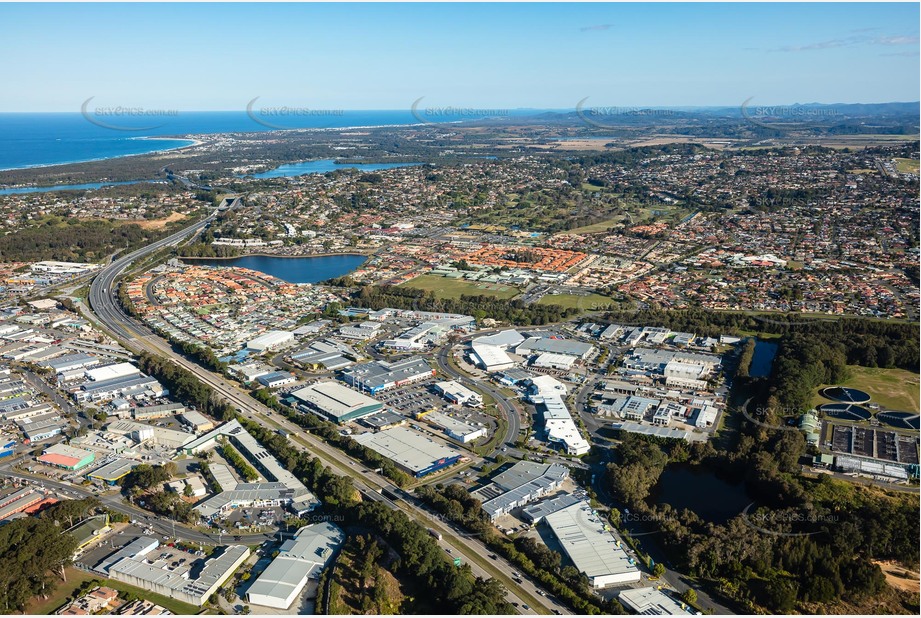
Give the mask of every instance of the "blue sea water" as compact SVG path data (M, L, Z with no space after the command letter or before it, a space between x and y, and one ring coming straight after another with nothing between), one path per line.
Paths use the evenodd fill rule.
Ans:
M279 128L301 129L306 128L323 129L420 124L420 119L408 110L345 110L334 115L304 116L282 116L266 120L256 111L251 114L244 111L212 112L178 112L173 115L151 116L96 116L91 107L86 117L80 112L54 113L0 113L0 170L79 162L146 153L191 144L186 140L163 139L169 137L222 133L270 131ZM514 110L513 115L531 115L535 110Z

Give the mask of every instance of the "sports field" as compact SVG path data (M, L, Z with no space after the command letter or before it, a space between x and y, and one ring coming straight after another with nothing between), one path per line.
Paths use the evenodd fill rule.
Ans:
M895 159L897 171L901 173L909 173L917 175L919 174L919 160L916 159L900 158Z
M496 297L502 299L510 299L519 294L520 290L514 286L481 283L455 279L450 279L434 275L421 275L400 285L402 286L434 292L436 298L443 299L458 299L463 295L483 295Z
M865 391L871 395L871 402L876 403L887 409L911 412L919 412L919 375L902 369L891 369L869 368L857 366L848 366L851 378L841 384ZM813 399L813 405L820 405L832 402L817 393ZM820 389L831 385L822 385Z
M603 232L607 231L611 227L618 223L624 221L625 217L619 216L601 222L569 230L565 233L574 234L583 234Z

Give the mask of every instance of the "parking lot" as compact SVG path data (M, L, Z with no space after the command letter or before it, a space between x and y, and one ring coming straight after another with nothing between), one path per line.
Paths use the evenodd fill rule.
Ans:
M412 417L419 413L429 411L433 409L440 410L446 409L450 406L445 399L434 393L433 386L436 380L430 379L402 387L376 394L374 397L389 407L407 416Z
M237 531L246 532L264 532L274 530L280 525L284 525L285 512L283 507L268 507L264 508L234 509L227 518L218 522L218 526L233 534Z

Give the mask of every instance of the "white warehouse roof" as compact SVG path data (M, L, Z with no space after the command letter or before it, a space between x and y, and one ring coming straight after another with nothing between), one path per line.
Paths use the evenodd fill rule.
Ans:
M344 539L344 534L340 528L331 523L323 522L301 528L297 533L295 538L287 541L282 545L279 554L259 576L249 589L247 595L249 602L258 605L282 609L288 609L300 594L310 577L317 577L330 560Z
M583 501L551 514L545 518L560 543L562 548L580 571L587 575L595 588L601 588L614 584L640 581L642 575L635 564L631 564L628 555L620 546L620 542L607 528L601 517L594 512L588 502Z

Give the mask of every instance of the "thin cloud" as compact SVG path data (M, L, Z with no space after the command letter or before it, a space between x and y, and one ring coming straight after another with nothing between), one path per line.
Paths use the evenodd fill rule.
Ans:
M803 45L797 45L785 46L768 50L772 52L797 52L821 50L862 45L875 46L914 45L919 44L919 37L915 35L885 35L876 37L856 36L834 39Z
M580 31L584 32L593 31L601 31L608 30L614 26L611 24L601 24L599 25L595 25L583 27L580 28Z
M871 42L871 44L884 45L919 45L919 36L883 36L885 37L880 37Z
M917 57L920 53L917 51L905 51L903 52L896 52L890 53L880 54L880 56L891 57Z

